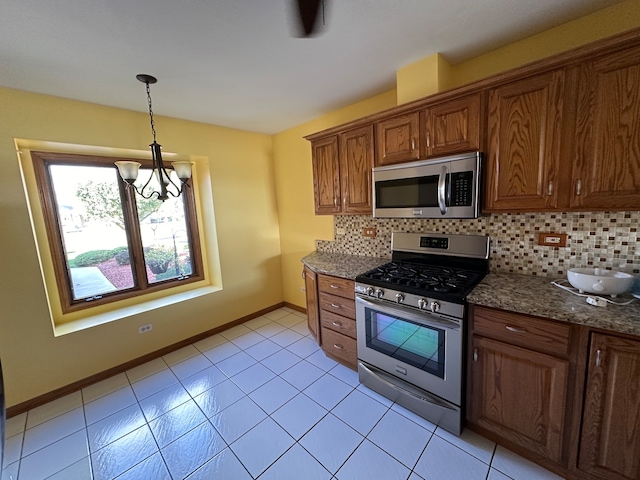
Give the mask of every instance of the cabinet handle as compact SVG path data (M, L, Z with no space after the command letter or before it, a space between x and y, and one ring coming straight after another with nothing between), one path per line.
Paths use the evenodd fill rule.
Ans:
M413 137L411 140L411 149L412 151L415 150L415 140Z
M551 196L553 193L553 181L549 181L548 184L548 196Z
M342 323L340 322L335 321L331 323L333 324L332 325L336 326L337 327L342 327Z
M337 289L341 288L338 285L330 284L330 288Z
M527 333L527 330L509 325L506 325L505 327L507 331L514 333Z
M581 195L581 179L578 179L576 183L576 195L579 196Z
M601 354L601 350L599 348L596 352L596 354L595 363L596 367L600 367L602 362Z
M331 303L331 306L335 308L341 308L341 306L334 303Z
M429 149L430 147L430 132L427 131L426 138L426 144Z
M473 355L473 361L476 362L477 362L478 358L478 349L476 348L474 348Z
M337 207L338 205L338 201L337 197L334 197L334 206Z
M334 342L333 347L339 350L343 350L344 347L339 344L335 343Z
M301 274L303 280L304 278L305 280L305 272L303 268L302 275Z

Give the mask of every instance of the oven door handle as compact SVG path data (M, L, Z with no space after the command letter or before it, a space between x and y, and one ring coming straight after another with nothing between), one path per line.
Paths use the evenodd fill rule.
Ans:
M388 386L403 393L411 396L425 402L431 403L443 408L451 410L456 410L456 409L434 396L429 394L428 392L424 392L420 395L403 388L390 382L375 372L370 368L362 363L363 362L358 362L358 367L363 369L376 378Z
M358 302L373 309L395 316L400 316L405 319L410 320L421 325L452 330L461 330L461 324L455 321L436 317L432 314L424 311L425 315L418 315L404 308L391 308L381 302L366 300L359 296L356 296L356 302Z
M447 214L446 196L446 187L447 167L443 165L441 172L439 176L438 185L438 204L440 212L443 215Z

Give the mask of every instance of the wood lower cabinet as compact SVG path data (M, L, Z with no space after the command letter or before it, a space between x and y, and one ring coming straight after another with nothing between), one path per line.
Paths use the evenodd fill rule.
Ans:
M579 469L600 478L616 480L640 480L640 342L610 335L592 333L588 361L587 384L584 402L578 465Z
M305 283L306 302L308 327L312 335L317 342L321 345L320 328L320 322L318 302L317 281L317 276L315 272L308 267L305 266L303 270L303 276Z
M640 205L640 49L634 48L613 54L582 64L578 70L578 95L575 133L576 141L574 164L571 185L566 186L571 191L570 206L575 209L588 209L637 210Z
M486 166L487 176L485 209L489 211L506 211L555 209L557 205L560 158L560 149L564 85L564 70L557 71L520 80L490 90L488 104L488 134L489 142Z
M376 140L375 147L375 166L381 166L407 162L420 159L420 139L419 135L420 115L418 111L415 111L380 121L375 124L375 136Z
M482 133L483 129L482 106L483 93L481 92L476 94L452 100L429 108L423 111L423 133L421 137L423 150L422 156L426 158L448 155L463 152L483 150L482 145Z
M371 172L374 160L373 153L373 125L367 125L349 131L312 141L312 157L314 188L315 214L372 214L372 199Z
M350 280L319 274L318 278L320 335L322 339L322 348L327 354L332 356L354 369L357 367L355 305L354 282Z
M570 328L528 316L476 307L473 310L469 384L467 391L467 418L470 422L542 457L560 463L562 459L569 364L566 356ZM556 347L560 350L558 355L548 354ZM481 327L476 331L476 323ZM551 334L548 327L553 327Z

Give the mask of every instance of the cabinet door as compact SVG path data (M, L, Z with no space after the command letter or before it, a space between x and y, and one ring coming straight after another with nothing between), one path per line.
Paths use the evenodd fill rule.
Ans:
M307 311L308 327L312 335L318 343L320 343L319 330L320 321L319 320L319 309L317 287L316 273L307 267L304 267L303 275L304 274Z
M469 420L477 425L497 433L502 437L554 461L561 461L561 455L568 363L554 357L481 337L474 337L471 367L471 383L469 404Z
M419 112L413 112L408 114L402 115L385 120L376 123L376 158L375 162L376 166L388 165L397 163L401 163L419 159Z
M437 105L425 111L423 143L425 147L425 157L446 155L461 152L480 150L481 114L481 94L476 94Z
M339 153L340 163L340 175L343 206L342 213L359 214L372 214L372 183L371 173L373 166L373 125L368 125L340 134L340 149Z
M337 136L331 136L327 138L312 142L312 158L314 187L315 209L315 214L333 214L341 212L341 201L339 171L338 144L338 140Z
M640 48L614 54L581 66L579 74L576 128L576 146L572 190L571 207L583 209L622 209L637 210L640 205Z
M588 373L584 407L579 456L579 468L602 478L633 480L640 479L640 342L607 335L593 334L590 347Z
M529 78L490 90L489 95L489 148L487 165L488 179L486 195L486 211L511 211L542 210L556 207L557 203L560 139L563 102L563 70Z

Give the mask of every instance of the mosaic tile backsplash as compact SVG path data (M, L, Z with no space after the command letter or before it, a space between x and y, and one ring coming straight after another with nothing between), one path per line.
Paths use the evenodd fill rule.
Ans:
M334 227L335 241L316 240L317 251L370 256L391 257L391 233L395 231L402 232L476 234L489 235L491 239L491 271L552 277L565 276L568 269L578 267L597 267L620 270L633 274L640 274L640 250L638 246L640 223L640 212L604 212L496 214L470 220L416 219L396 219L374 218L368 215L334 216ZM539 233L567 233L568 239L566 247L551 247L538 245ZM377 231L377 237L365 237L362 230L373 226ZM337 235L343 228L345 233Z

